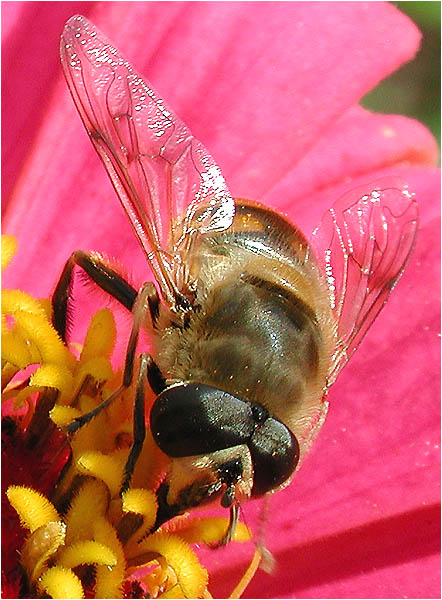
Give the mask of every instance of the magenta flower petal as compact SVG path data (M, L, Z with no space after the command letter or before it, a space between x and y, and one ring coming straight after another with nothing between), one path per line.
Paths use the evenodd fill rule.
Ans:
M335 199L348 189L386 175L400 175L416 193L420 208L420 234L413 260L385 310L330 394L331 413L312 453L290 487L273 498L268 538L279 565L275 578L260 574L246 593L251 597L435 597L439 593L437 555L438 448L439 290L439 174L432 167L438 154L434 139L420 123L394 115L373 115L355 104L373 86L416 52L420 33L408 19L388 3L294 3L156 3L29 3L3 4L3 58L8 74L4 95L4 186L12 193L5 199L4 230L18 237L19 251L11 268L5 273L4 284L47 297L66 259L75 248L96 249L117 257L140 283L146 275L144 259L74 111L58 66L58 38L64 21L77 11L86 14L114 41L207 146L222 168L233 193L267 202L283 210L308 234ZM226 594L225 582L238 574L245 558L240 550L232 557L227 550L209 554L215 568L213 593ZM79 320L92 309L76 307ZM253 515L259 508L252 503L245 513ZM16 60L27 49L25 62Z
M323 135L306 155L288 171L281 181L266 194L265 200L280 207L290 214L295 208L297 213L309 210L309 199L311 192L325 188L334 182L339 182L352 177L365 177L368 184L375 170L399 164L434 164L438 156L437 144L426 128L418 122L399 115L373 114L356 105L350 109Z

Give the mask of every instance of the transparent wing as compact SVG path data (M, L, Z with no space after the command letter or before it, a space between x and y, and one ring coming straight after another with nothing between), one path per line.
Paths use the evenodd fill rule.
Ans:
M203 146L157 95L149 83L143 80L99 30L84 17L75 16L67 21L61 38L60 53L64 73L75 104L92 142L102 161L146 255L166 301L172 305L189 291L191 284L187 279L184 257L195 234L227 229L234 217L234 201L229 192L219 168Z
M418 222L418 208L413 196L399 180L390 178L359 190L354 190L342 197L324 216L319 226L313 233L311 242L327 285L330 304L337 321L337 342L328 377L328 387L332 384L354 352L386 301L401 276L413 250L416 238Z

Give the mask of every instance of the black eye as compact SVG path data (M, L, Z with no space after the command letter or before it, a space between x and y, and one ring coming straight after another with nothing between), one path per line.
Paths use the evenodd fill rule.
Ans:
M247 444L254 430L255 422L252 412L251 404L221 390L200 383L190 383L171 387L165 390L159 395L152 408L150 418L151 429L155 440L161 450L171 457L183 457L209 453L242 444Z
M290 477L297 465L299 458L299 445L297 439L285 425L276 419L269 417L260 425L256 429L249 443L249 447L254 465L254 481L252 495L258 496L278 487Z
M198 383L189 383L171 387L165 390L159 395L152 408L150 417L151 431L156 442L162 451L172 458L187 457L211 453L243 444L248 446L252 459L254 472L253 495L258 496L276 488L287 480L293 472L299 459L299 446L296 438L285 425L272 417L264 407L257 403L251 403L216 388Z

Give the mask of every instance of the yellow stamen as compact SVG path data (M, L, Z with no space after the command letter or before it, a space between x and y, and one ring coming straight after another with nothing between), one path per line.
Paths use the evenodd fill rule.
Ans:
M123 461L121 456L115 455L106 455L99 452L90 452L81 455L77 460L77 467L80 472L96 477L104 481L109 489L112 497L117 495L121 486L122 478Z
M151 572L146 575L143 579L152 597L157 597L161 586L166 583L169 578L170 581L173 574L168 567L168 564L165 558L161 556L157 556L155 561L159 566ZM174 579L170 584L175 586L176 580L176 575ZM152 565L152 561L150 564Z
M50 412L50 417L53 422L58 426L63 427L67 425L73 421L73 420L81 415L81 413L78 409L68 406L56 405Z
M47 319L50 320L52 316L52 301L46 298L39 298L38 301Z
M19 515L22 526L28 529L32 532L36 531L40 527L51 521L58 521L59 517L58 513L53 505L41 494L28 487L20 486L10 486L6 493L9 501Z
M1 270L5 269L8 265L15 254L17 250L17 241L15 237L10 235L1 235Z
M6 362L2 359L2 366L1 381L2 389L5 388L20 369L20 368L13 364ZM3 342L2 343L2 349L4 349Z
M68 352L63 343L54 329L43 314L34 314L20 310L16 312L14 316L18 330L23 337L28 340L38 348L42 363L52 363L62 365L71 365L73 357Z
M87 375L91 375L96 381L105 381L110 380L113 376L113 371L109 359L102 357L92 357L90 360L81 362L76 374L76 387L80 386Z
M190 598L198 598L202 596L207 585L208 579L207 571L202 567L192 549L182 540L177 536L167 533L157 532L139 543L139 553L157 553L163 556L173 570L181 587L185 597Z
M46 594L55 599L80 599L84 598L84 591L80 580L71 569L68 569L61 566L56 566L47 570L41 578L38 586L41 593Z
M77 542L66 547L59 553L57 560L57 564L66 568L74 568L80 565L90 564L114 566L117 562L116 556L107 545L89 540Z
M124 513L132 513L142 515L143 519L142 524L136 528L134 534L130 536L126 545L126 555L130 556L138 552L138 540L143 538L146 534L150 532L155 523L158 506L157 500L155 495L152 491L144 489L136 489L132 488L123 494L122 499L123 503L122 508Z
M13 315L19 311L22 311L34 314L38 314L47 316L46 311L41 302L28 294L20 290L9 290L7 289L2 291L1 306L1 310L3 314L8 314Z
M182 522L177 522L175 526L173 523L167 531L175 533L190 544L202 542L206 544L212 544L220 541L226 533L229 523L229 519L221 517L207 517L203 518L188 519ZM245 542L250 541L252 536L246 525L242 523L238 523L231 541L240 542Z
M83 363L88 361L93 358L100 357L110 358L115 344L116 336L116 329L114 317L109 309L102 309L96 313L92 318L91 323L88 329L83 349L81 353L80 361Z
M126 561L122 545L118 539L115 529L103 518L98 518L94 524L93 531L95 540L99 542L104 543L111 549L117 560L116 564L110 569L105 566L97 566L96 573L95 598L116 598L121 597L126 567Z
M143 515L147 528L149 529L153 526L155 522L158 504L155 494L152 491L143 489L130 489L124 493L122 498L123 502L123 512L131 512Z
M90 538L92 527L97 518L105 515L109 502L109 493L105 485L102 481L95 479L85 481L74 497L66 516L65 520L67 527L67 531L66 544Z
M63 365L55 364L44 364L34 372L30 379L30 386L49 387L57 389L64 394L68 394L72 390L73 382L73 378L69 369Z
M28 342L15 330L3 330L1 335L2 357L2 361L5 361L13 365L19 369L24 369L33 362L31 353Z

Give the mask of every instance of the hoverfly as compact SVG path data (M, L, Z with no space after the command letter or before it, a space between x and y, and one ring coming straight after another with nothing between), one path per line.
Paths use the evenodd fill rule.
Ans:
M100 286L134 314L121 388L92 412L73 421L71 433L108 405L136 376L138 384L134 412L134 440L127 464L123 489L127 487L145 435L144 384L146 378L157 397L150 412L150 426L157 446L171 458L170 470L157 492L160 508L157 525L188 508L217 498L230 512L230 525L223 542L228 541L234 529L240 504L248 498L266 495L287 485L323 423L328 409L327 393L385 303L401 275L413 250L417 229L417 203L404 185L392 180L370 185L367 189L350 191L327 212L309 240L281 214L257 203L232 197L217 164L198 140L110 42L85 17L74 16L65 24L60 50L64 73L78 112L136 234L155 279L137 291L96 255L76 251L67 263L54 294L54 324L65 337L69 290L74 266L79 266ZM152 352L141 356L139 372L133 374L139 327L147 327L152 341Z

